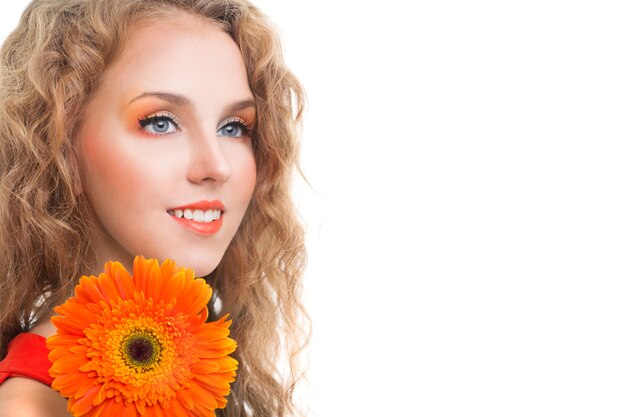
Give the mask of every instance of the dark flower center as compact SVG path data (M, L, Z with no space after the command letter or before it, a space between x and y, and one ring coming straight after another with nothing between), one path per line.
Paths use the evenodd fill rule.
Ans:
M159 363L161 354L161 345L158 340L152 332L145 330L136 330L125 339L122 345L122 353L125 359L126 364L139 372L145 372L150 370Z
M153 356L154 352L153 345L147 340L138 338L129 342L127 349L128 353L133 360L137 362L141 362L145 363Z

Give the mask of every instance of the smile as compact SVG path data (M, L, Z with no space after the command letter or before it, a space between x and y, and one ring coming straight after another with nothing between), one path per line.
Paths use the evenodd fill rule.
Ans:
M178 207L172 208L167 211L171 218L186 228L194 232L206 235L211 235L217 233L221 227L224 213L224 205L219 200L209 201L204 200Z
M202 211L198 209L194 210L188 209L181 210L180 208L175 210L168 210L167 213L179 219L183 218L188 220L192 220L196 222L200 222L207 223L217 220L221 218L221 212L219 209Z
M171 218L186 228L194 232L204 235L212 235L218 232L222 225L223 218L220 211L216 215L213 210L204 211L200 210L195 210L191 212L191 218L186 217L189 213L184 210L182 216L179 217L178 210L168 210L168 214L170 214Z

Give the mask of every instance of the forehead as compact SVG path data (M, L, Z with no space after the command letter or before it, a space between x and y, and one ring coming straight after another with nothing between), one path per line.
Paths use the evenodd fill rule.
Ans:
M123 48L115 60L104 72L100 85L107 93L127 97L136 95L147 89L169 90L191 97L210 97L227 99L231 97L244 98L251 96L244 62L239 49L232 37L215 23L206 19L181 12L166 17L139 22L130 32Z

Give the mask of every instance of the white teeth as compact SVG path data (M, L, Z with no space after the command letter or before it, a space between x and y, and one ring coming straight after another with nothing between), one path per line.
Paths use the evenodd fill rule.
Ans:
M219 215L220 211L218 210L208 210L204 212L205 216L205 221L207 221L207 222L215 220L219 218Z
M210 222L219 219L221 216L221 212L219 209L202 211L198 209L196 210L187 209L183 210L177 209L175 210L168 210L168 213L178 218L184 218L190 220L198 222Z
M194 210L193 213L193 220L199 222L204 222L205 220L204 216L204 212L201 210Z

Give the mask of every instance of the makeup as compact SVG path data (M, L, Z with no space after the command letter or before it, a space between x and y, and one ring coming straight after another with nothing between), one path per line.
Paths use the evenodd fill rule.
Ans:
M171 215L172 219L173 219L183 226L195 232L203 234L212 235L217 233L221 227L222 223L222 215L216 220L207 223L203 222L199 222L192 220L184 218L186 217L179 218L175 216Z
M218 200L209 201L204 200L177 207L167 210L168 214L176 221L183 226L197 233L212 235L218 232L221 226L224 213L224 205Z
M256 184L255 148L247 130L255 129L256 114L255 101L248 82L245 62L237 45L230 35L212 23L183 13L173 21L156 20L133 30L120 54L102 75L102 88L97 89L83 110L83 121L76 136L83 190L93 210L94 246L100 264L114 258L131 269L135 255L140 254L150 258L171 259L194 270L198 276L207 276L217 267L234 237L250 203Z

